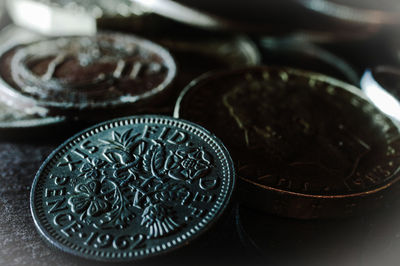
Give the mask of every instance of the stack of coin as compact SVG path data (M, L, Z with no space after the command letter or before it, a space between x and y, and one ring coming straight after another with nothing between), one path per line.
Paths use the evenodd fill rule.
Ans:
M67 258L81 264L83 259L113 263L166 257L182 258L195 252L223 253L218 247L225 244L216 240L233 232L250 257L268 253L262 234L253 233L259 228L280 223L302 233L322 219L331 227L334 219L364 215L391 206L399 194L400 136L398 90L400 75L396 67L371 67L335 52L352 41L379 38L374 34L382 27L400 25L398 8L387 0L384 6L370 1L309 0L265 1L252 0L245 4L223 1L157 0L78 1L69 0L7 0L8 14L14 23L0 31L0 136L22 137L25 141L41 145L35 137L44 137L45 144L67 139L50 154L32 179L29 202L34 225L46 243L72 256ZM365 58L363 47L349 52Z

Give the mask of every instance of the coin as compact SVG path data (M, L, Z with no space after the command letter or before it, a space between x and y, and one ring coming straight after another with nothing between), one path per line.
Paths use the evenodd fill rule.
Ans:
M400 13L400 9L396 1L388 0L381 1L367 0L353 0L349 1L343 0L297 0L298 2L311 10L315 11L330 17L355 23L374 24L398 24L400 21L398 17Z
M175 103L178 96L182 89L194 79L200 75L212 70L233 69L248 66L256 65L260 63L261 57L255 44L250 39L245 36L225 36L217 37L204 34L196 37L170 36L161 37L159 36L153 38L156 42L169 49L176 61L179 69L179 73L174 82L174 89L168 98L165 98L160 106L149 106L146 112L172 114Z
M400 135L398 126L373 106L357 88L325 76L288 68L279 68L255 67L206 75L187 86L177 101L174 116L190 120L209 129L224 141L231 153L237 168L240 183L239 188L241 199L252 206L285 216L304 218L330 217L347 215L371 209L379 203L384 194L392 192L399 176Z
M134 116L104 122L86 130L69 139L51 154L40 168L34 180L31 191L31 210L37 228L46 241L66 252L89 259L113 261L122 261L143 258L163 253L183 246L208 230L221 215L226 208L233 192L235 181L235 173L230 156L224 145L209 132L193 123L162 116Z
M397 67L385 66L379 66L371 69L368 69L365 71L360 83L361 84L361 88L373 103L383 112L397 120L400 121L400 71Z
M101 110L105 108L118 108L138 106L147 102L156 101L161 95L165 94L176 73L175 62L167 50L149 41L134 36L108 32L109 33L100 33L94 36L70 37L61 37L42 40L25 45L16 46L3 53L0 59L2 67L0 74L9 86L0 87L6 94L11 95L20 105L37 106L48 110L49 114L64 115L80 115Z
M140 23L143 12L139 7L128 0L106 1L108 0L88 0L82 1L60 0L11 0L7 2L7 8L12 19L18 26L24 27L38 32L47 35L57 36L62 35L92 35L96 33L98 29L98 23L102 23L102 21L112 19L117 20L121 19L131 24L134 22Z
M12 96L0 92L0 134L2 137L6 135L11 135L15 137L17 133L24 129L30 131L29 137L33 135L33 128L44 128L65 122L66 118L61 116L55 117L47 116L42 112L43 110L34 106L32 106L23 110L14 101L9 98ZM41 36L15 26L8 26L0 32L0 51L4 51L15 45L19 45L25 43L35 41L41 38ZM8 86L0 75L0 87ZM24 130L24 139L28 136ZM0 69L4 67L3 64ZM0 91L4 91L1 88Z
M260 46L263 53L263 62L268 65L273 65L299 68L328 75L350 83L355 85L359 83L359 76L353 67L347 62L340 57L323 48L305 40L300 40L292 38L270 38L266 37L261 39Z
M133 2L139 5L142 9L176 21L180 23L214 31L219 31L242 32L262 34L269 36L278 36L293 35L299 38L305 38L314 42L331 42L346 41L358 39L366 39L378 31L380 25L370 24L350 23L336 20L334 21L329 17L320 14L306 8L296 0L290 1L262 1L256 0L243 2L239 1L224 1L222 0L217 3L213 1L171 0L155 0L151 1L139 0L133 0Z

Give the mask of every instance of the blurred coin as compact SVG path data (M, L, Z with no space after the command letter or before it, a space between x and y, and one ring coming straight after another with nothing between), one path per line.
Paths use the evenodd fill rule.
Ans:
M248 38L244 36L240 36L202 37L203 36L185 38L182 36L170 36L166 37L152 38L156 41L170 50L178 65L179 73L174 82L174 89L171 93L171 95L160 108L153 106L149 107L147 111L154 112L172 114L175 103L178 96L182 89L191 81L195 78L204 73L213 70L224 70L256 65L260 63L260 54L255 44Z
M267 65L271 65L288 66L325 74L350 83L354 85L358 85L359 81L358 75L352 66L341 58L330 52L310 42L303 40L299 40L288 38L262 38L260 44L263 54L263 62Z
M379 66L374 68L366 70L362 78L360 83L362 89L372 102L383 112L399 121L400 121L400 69L395 67L387 66Z
M34 107L23 110L18 104L11 101L9 103L9 96L2 93L0 93L0 136L11 135L15 136L19 132L27 137L26 132L22 133L21 129L29 129L30 133L30 137L33 133L33 128L46 128L49 126L55 126L55 125L65 121L65 117L53 117L45 116L43 117L38 114L34 114L38 111L40 113L41 108L36 108ZM3 51L15 45L33 41L41 38L40 36L14 26L8 26L0 32L0 50ZM0 87L9 86L2 80L0 80ZM0 68L1 70L4 66L3 64ZM0 92L4 91L0 88Z
M104 19L112 18L119 19L117 18L139 17L143 12L134 4L129 0L119 0L115 1L103 0L88 0L82 1L60 0L7 0L7 7L11 17L17 25L31 29L47 35L94 35L97 31L97 23Z
M354 23L377 24L396 24L400 23L400 6L397 0L384 0L380 1L372 0L298 0L298 2L311 10L318 12L327 16Z
M162 16L190 25L208 29L241 32L249 32L274 36L292 35L298 38L306 39L319 42L335 42L366 38L375 33L379 29L378 25L351 24L346 22L334 21L326 16L321 15L307 9L296 0L272 1L253 0L245 1L226 1L222 0L217 2L210 0L199 1L187 0L157 0L153 1L139 0L132 0L136 3L141 5L149 12L153 12Z
M387 193L393 192L392 185L396 183L399 177L400 134L398 126L374 107L358 89L347 84L322 75L286 68L276 68L257 67L240 70L223 72L206 75L191 83L180 96L176 104L174 116L190 120L211 130L226 143L236 164L240 181L241 200L252 206L281 215L300 218L317 218L341 216L369 210L379 205L381 198Z
M50 39L43 39L39 41L13 47L3 53L0 59L2 67L0 74L6 83L1 90L21 106L36 106L49 111L49 114L66 115L70 116L81 115L89 116L97 111L103 112L108 108L119 108L139 106L145 103L152 103L164 95L175 76L176 70L174 59L164 48L149 41L134 36L108 32L84 37L61 37ZM107 112L116 112L116 110L111 111L107 109Z
M227 207L232 195L235 183L235 173L230 155L222 143L206 130L192 123L163 116L133 116L104 122L79 133L65 142L49 156L38 171L31 189L31 210L37 229L47 242L61 250L83 258L105 261L125 261L146 258L172 251L186 245L210 229L221 216Z
M101 28L106 27L113 30L128 29L143 31L153 31L152 25L156 24L165 30L174 31L178 28L196 28L214 32L245 32L260 33L277 36L293 34L297 37L320 42L336 42L345 40L364 39L375 33L378 25L365 25L336 22L334 23L325 16L312 11L299 4L296 0L276 1L262 1L258 0L246 1L221 1L151 0L121 0L113 1L103 0L99 1L47 0L8 0L8 9L14 22L19 25L49 35L93 35Z

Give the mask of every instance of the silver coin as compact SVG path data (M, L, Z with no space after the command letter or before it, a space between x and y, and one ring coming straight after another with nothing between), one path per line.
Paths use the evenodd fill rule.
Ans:
M78 134L68 140L50 155L38 171L31 189L31 210L37 228L46 241L52 245L68 253L94 260L123 261L144 258L170 251L188 244L209 229L222 214L227 207L234 189L235 173L230 155L222 143L211 133L193 123L162 116L134 116L101 123Z
M35 106L31 106L23 110L12 100L13 96L8 94L0 93L0 134L7 132L7 134L22 129L30 129L38 127L44 127L56 125L66 121L66 117L56 117L46 116L46 112L45 110ZM42 36L35 34L31 32L15 26L9 26L0 31L0 54L7 50L11 47L38 40L42 38ZM0 76L0 91L4 91L3 89L9 86Z
M120 109L133 105L136 107L145 103L152 103L168 92L171 83L175 76L176 68L174 60L167 50L156 44L132 35L109 32L103 32L94 36L64 37L45 39L14 47L2 53L1 57L2 63L1 74L5 82L1 88L4 93L9 95L10 101L18 102L24 108L37 107L56 115L81 116L85 115L89 117L94 112L103 112L109 107Z

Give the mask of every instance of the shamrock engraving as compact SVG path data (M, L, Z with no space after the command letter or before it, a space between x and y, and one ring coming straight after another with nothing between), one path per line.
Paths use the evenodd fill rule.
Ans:
M104 213L109 209L109 205L102 197L100 190L100 185L98 181L92 180L85 184L78 184L75 188L76 195L69 197L68 203L71 207L71 208L74 213L81 214L81 220L83 220L87 217L93 217L98 216Z
M174 215L174 209L171 204L178 202L183 203L190 194L187 184L198 178L204 177L212 167L212 157L203 148L186 146L184 147L178 146L167 147L161 140L149 140L141 138L140 134L130 129L121 133L114 130L111 134L111 138L100 140L102 149L101 157L94 158L88 157L79 169L79 175L73 186L73 191L68 200L72 213L78 214L81 221L103 230L121 229L131 226L133 221L136 217L141 218L140 225L147 229L147 238L157 238L165 236L177 230L182 224Z

